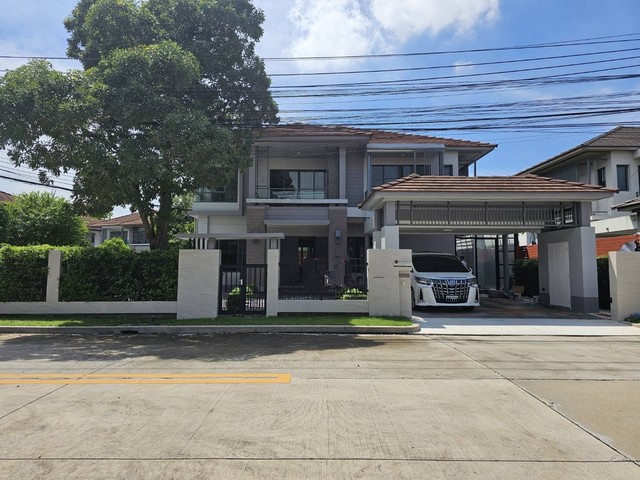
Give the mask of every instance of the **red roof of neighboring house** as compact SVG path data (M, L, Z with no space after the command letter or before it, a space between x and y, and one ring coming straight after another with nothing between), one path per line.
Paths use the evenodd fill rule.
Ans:
M634 233L629 235L625 235L610 237L596 237L596 257L607 256L609 251L619 251L624 244L633 241L635 237ZM538 259L538 245L527 245L526 248L529 259Z
M89 228L98 228L114 226L125 226L129 227L142 226L142 221L138 213L133 213L128 215L117 217L105 220L95 220L88 223Z
M12 202L14 197L10 194L2 191L0 191L0 202Z

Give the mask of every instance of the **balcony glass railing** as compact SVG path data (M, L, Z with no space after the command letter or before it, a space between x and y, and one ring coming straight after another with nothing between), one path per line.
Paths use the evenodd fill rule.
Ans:
M337 189L333 188L315 189L278 188L258 187L256 190L256 197L262 199L276 199L280 200L297 199L306 200L325 199L336 198L337 193Z

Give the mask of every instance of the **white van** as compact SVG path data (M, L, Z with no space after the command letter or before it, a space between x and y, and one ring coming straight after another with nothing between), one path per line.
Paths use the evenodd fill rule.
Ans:
M454 254L438 253L413 253L412 258L413 269L412 274L412 308L418 306L445 307L449 306L464 307L470 310L479 305L479 289L476 278L466 266Z

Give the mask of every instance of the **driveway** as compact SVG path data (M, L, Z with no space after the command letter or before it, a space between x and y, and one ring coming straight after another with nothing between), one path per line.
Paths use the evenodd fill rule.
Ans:
M137 336L2 335L0 345L0 479L158 479L183 478L282 479L497 478L544 479L637 479L640 475L640 419L635 410L640 401L640 337L579 338L539 337L473 337L296 335Z
M602 315L582 314L559 308L550 308L529 302L495 298L481 298L481 305L471 312L455 307L438 308L434 307L413 310L413 320L421 326L420 333L430 335L546 335L593 336L631 336L640 335L640 329L625 322L612 322L606 313Z

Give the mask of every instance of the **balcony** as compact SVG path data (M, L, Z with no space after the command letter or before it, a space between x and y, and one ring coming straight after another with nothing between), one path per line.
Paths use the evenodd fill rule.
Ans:
M317 188L312 189L298 188L281 188L259 187L256 190L256 198L260 199L283 200L320 200L333 199L337 198L338 193L338 189L334 187L324 188L319 189Z

